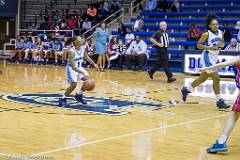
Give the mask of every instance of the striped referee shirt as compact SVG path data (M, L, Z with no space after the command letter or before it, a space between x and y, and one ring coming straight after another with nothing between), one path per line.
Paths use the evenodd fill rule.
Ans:
M234 46L230 44L224 49L227 51L240 51L240 44L238 44L235 46Z
M163 44L163 47L161 48L167 48L169 45L169 40L168 33L164 31L160 31L160 32L155 33L153 37L154 39L155 37L156 41ZM160 47L156 46L154 46L158 48Z

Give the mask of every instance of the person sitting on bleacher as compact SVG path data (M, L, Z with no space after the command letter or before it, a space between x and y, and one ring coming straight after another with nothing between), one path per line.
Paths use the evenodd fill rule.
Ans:
M174 1L171 6L172 13L173 12L178 12L180 9L180 5L178 1L179 0L174 0Z
M58 39L56 38L54 38L51 44L51 48L50 53L51 61L54 57L54 64L56 65L60 65L61 61L60 60L62 53L62 45Z
M157 7L157 11L161 11L166 12L168 9L169 8L167 0L158 0Z
M134 62L136 63L136 67L138 67L138 69L143 70L143 67L146 62L146 61L148 57L147 45L146 42L141 39L140 36L136 36L135 40L131 42L131 43L126 53L126 64L128 69L131 69L131 63Z
M24 51L23 49L24 47L24 42L23 37L22 37L19 35L18 34L16 41L15 47L15 51L10 60L10 61L15 62L17 62Z
M139 15L134 23L133 27L134 31L141 31L143 27L144 23L140 16Z
M201 34L201 30L200 29L196 27L196 24L192 24L192 26L188 31L188 36L187 41L197 41L199 38ZM188 49L188 46L185 46L185 49Z
M133 35L132 30L133 29L129 28L127 29L127 33L125 37L126 44L128 47L135 38L134 33Z
M226 42L230 42L231 38L231 32L228 28L228 24L226 23L224 23L223 26L223 31L222 29L224 36L223 34L224 38L225 43Z
M29 49L30 49L28 53L28 63L34 63L34 59L35 53L37 49L37 46L36 39L33 35L31 38L30 36L29 43Z
M239 19L236 23L235 28L237 31L238 35L237 36L237 40L240 40L240 21Z
M31 51L31 37L24 37L24 52L21 57L20 60L20 62L24 63L28 63L29 61L29 55Z
M240 51L240 45L238 42L237 44L237 39L236 38L232 38L229 45L225 48L225 51Z
M120 49L119 38L115 36L111 39L108 49L108 52L110 56L109 61L110 61L110 65L109 68L115 67L116 68L119 63L118 64L120 53L121 53L120 51L121 47Z
M155 11L157 7L157 0L147 0L146 2L146 6L145 10L151 12L151 11Z
M86 50L90 58L95 62L97 62L97 58L98 58L96 54L95 53L96 48L95 47L91 39L87 39L86 42ZM91 67L91 64L86 61L87 67Z
M51 37L44 37L43 46L43 55L41 56L44 60L44 64L45 64L49 62L49 58L51 47Z
M119 22L118 35L121 40L123 36L123 39L125 37L127 32L126 29L126 28L122 22Z

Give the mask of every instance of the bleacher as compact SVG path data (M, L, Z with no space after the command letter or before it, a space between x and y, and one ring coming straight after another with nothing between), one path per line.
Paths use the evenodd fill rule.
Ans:
M219 18L218 20L220 25L219 29L223 29L223 23L228 23L228 28L232 33L236 32L235 31L234 27L240 15L240 0L203 0L199 1L191 0L179 0L180 6L180 12L149 12L141 11L140 14L144 22L143 31L139 32L134 32L134 35L138 35L142 37L149 46L151 53L152 53L149 61L153 61L157 60L156 51L155 49L151 48L151 43L148 38L153 35L156 30L159 30L159 22L164 21L168 22L168 32L171 39L170 46L168 51L171 55L170 62L174 63L182 61L182 57L184 46L192 46L193 49L197 45L197 41L185 41L188 35L187 30L191 28L192 23L196 24L198 28L202 31L206 30L205 23L205 17L210 13L216 14ZM125 28L131 28L134 22L137 18L131 18L130 20L132 24L125 24ZM111 35L118 35L117 31L113 31ZM237 34L233 34L231 36L237 38ZM229 45L229 42L226 42L225 45Z

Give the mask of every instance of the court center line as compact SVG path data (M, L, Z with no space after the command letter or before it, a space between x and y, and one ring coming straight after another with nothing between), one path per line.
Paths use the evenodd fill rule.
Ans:
M172 127L185 125L191 123L196 123L208 120L215 119L229 115L229 113L225 114L223 114L215 116L199 119L188 121L177 123L170 125L168 125L156 128L150 129L148 129L140 131L129 133L124 134L122 135L105 138L88 142L71 146L55 149L43 152L41 152L34 154L30 155L34 157L35 156L45 155L57 152L59 152L76 148L83 146L92 145L90 144L95 144L108 141L114 140L130 136L132 136L147 133L163 129L170 128Z

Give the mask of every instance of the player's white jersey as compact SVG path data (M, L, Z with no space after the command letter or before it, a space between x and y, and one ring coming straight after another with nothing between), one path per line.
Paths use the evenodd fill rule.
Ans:
M71 51L74 55L74 61L75 65L77 68L81 68L82 66L84 55L85 50L85 46L81 46L79 51L78 49L77 51L77 48L73 47L72 46ZM77 72L73 70L70 64L70 60L68 57L67 65L67 69L66 67L67 73L67 78L69 83L77 82L77 81L83 77L83 75L82 75Z
M77 48L73 47L71 48L71 52L75 53L74 54L74 59L75 65L78 69L79 68L82 66L84 55L85 50L85 46L81 46L79 51L78 49L77 51ZM69 60L68 58L68 63L70 63Z
M217 63L218 59L219 50L215 51L209 50L204 50L201 57L201 65L204 67L208 67L213 65ZM219 46L219 43L222 41L223 37L222 31L220 31L219 29L217 33L212 33L209 29L208 31L208 35L207 46L211 46L211 47L215 46ZM211 71L208 73L214 72L216 71Z
M222 40L223 38L223 34L221 30L217 30L219 31L216 33L214 33L209 30L208 31L208 36L207 45L212 47L215 46L219 46L219 44ZM219 54L219 51L209 51L210 53L215 54Z

